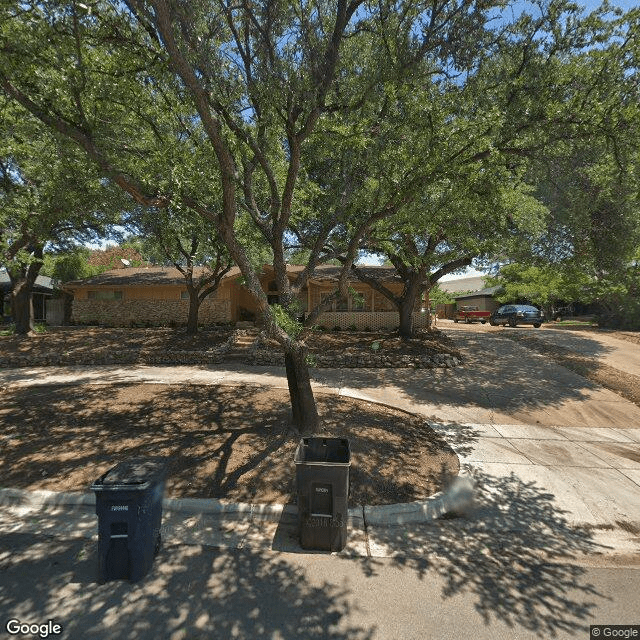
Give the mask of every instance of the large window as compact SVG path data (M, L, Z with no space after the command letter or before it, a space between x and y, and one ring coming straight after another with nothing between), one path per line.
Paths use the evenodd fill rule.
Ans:
M88 299L95 300L121 300L123 297L123 293L121 290L102 289L98 290L88 290Z

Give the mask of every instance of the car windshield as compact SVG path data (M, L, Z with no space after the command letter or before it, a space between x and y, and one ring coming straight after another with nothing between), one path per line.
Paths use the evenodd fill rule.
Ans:
M520 306L516 307L518 311L534 312L538 313L538 309L532 306L524 305L518 305Z

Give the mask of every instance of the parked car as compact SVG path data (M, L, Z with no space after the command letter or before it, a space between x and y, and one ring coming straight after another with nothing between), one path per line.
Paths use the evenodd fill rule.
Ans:
M471 323L478 320L484 325L490 316L490 311L481 311L478 306L462 306L457 308L454 317L454 322L464 321L466 323Z
M536 328L540 327L545 320L543 312L532 306L528 305L503 305L491 314L489 321L490 325L495 326L499 325L515 327L519 324L531 324Z

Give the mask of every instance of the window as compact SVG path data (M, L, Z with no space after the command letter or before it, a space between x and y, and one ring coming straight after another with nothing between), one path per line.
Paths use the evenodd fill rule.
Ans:
M331 294L327 292L321 292L319 295L319 303L322 304L329 298ZM333 304L326 309L324 310L328 311L332 311L333 309Z
M355 312L366 311L370 311L371 307L370 292L365 291L361 292L355 290L351 295L351 310Z
M181 299L189 299L189 294L188 290L185 290L181 291Z
M349 302L348 298L340 298L336 303L336 311L345 312L343 311L348 311L349 307Z
M88 290L88 299L95 300L121 300L123 297L123 292L120 290L101 289L99 290Z

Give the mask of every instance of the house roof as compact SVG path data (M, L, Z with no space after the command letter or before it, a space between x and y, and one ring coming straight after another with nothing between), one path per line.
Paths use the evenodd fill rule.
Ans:
M150 286L184 285L184 276L176 267L129 267L109 270L95 276L65 283L64 288L74 289L79 287ZM401 281L393 267L364 266L359 268L368 276L374 276L385 281ZM333 265L319 265L315 270L311 280L315 282L329 281L336 281L342 267ZM301 265L288 265L288 273L292 275L299 274L305 267ZM225 279L242 276L238 267L234 267L225 275ZM205 267L194 267L194 276L199 277L207 268ZM355 275L349 274L349 280L354 281L358 280ZM267 273L273 269L268 264L263 271Z
M184 275L175 267L152 267L130 267L113 269L92 277L65 283L64 288L72 289L80 287L88 287L165 286L175 286L184 285ZM402 283L401 279L394 267L384 266L361 265L357 268L366 276L373 277L382 282L393 282ZM440 282L441 289L448 292L467 291L484 287L484 277L474 277ZM317 266L310 280L314 282L334 282L338 279L342 266L338 265L323 264ZM289 275L293 276L299 273L304 269L304 265L287 265ZM225 279L242 276L239 269L236 265L225 275ZM205 267L194 267L194 276L200 276L209 268ZM357 276L350 271L349 276L350 283L358 281ZM263 273L267 274L273 271L272 265L265 265Z
M458 278L452 280L440 281L438 284L440 289L448 293L463 292L473 291L473 292L481 290L485 287L485 278L482 276L474 276L470 277Z
M368 277L373 277L383 282L401 282L401 278L397 273L394 267L365 265L359 265L358 270L364 275ZM310 279L315 282L324 282L337 281L343 266L329 265L319 265L314 271L313 275ZM351 270L348 277L349 281L358 281L357 276Z
M176 267L129 267L109 270L92 277L71 281L64 284L64 288L74 289L80 287L88 287L114 286L121 287L154 285L152 286L184 285L184 275ZM194 267L194 277L199 277L210 270L205 267ZM235 272L239 273L237 267ZM227 276L231 275L230 271Z
M492 297L502 289L502 286L498 285L498 286L491 287L465 294L452 297L456 300L478 297Z
M53 293L53 282L51 278L47 276L42 276L38 275L36 279L33 289L35 292L44 293ZM0 270L0 291L5 293L11 291L12 287L10 278L5 269Z

